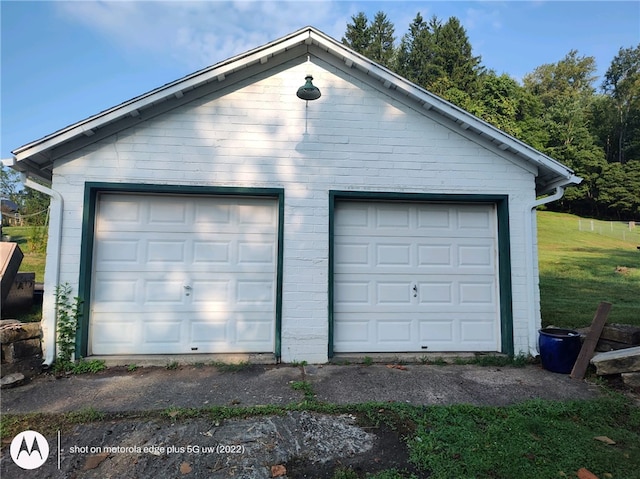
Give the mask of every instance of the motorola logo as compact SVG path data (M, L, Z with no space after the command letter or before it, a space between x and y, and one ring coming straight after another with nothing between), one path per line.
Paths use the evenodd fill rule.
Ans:
M15 464L24 469L35 469L43 465L47 460L49 453L49 445L45 437L41 434L35 431L28 430L20 433L13 438L10 447L10 454Z

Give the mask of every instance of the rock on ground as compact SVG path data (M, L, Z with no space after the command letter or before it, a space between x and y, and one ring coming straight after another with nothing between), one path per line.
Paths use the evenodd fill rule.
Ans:
M591 362L596 366L598 375L618 374L620 373L640 371L640 346L631 348L597 354L592 358Z
M0 379L0 387L3 389L17 386L21 384L25 381L25 376L21 373L12 373L5 376Z

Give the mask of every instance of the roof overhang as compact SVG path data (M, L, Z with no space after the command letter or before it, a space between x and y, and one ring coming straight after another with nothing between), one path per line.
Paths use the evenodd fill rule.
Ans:
M313 27L306 27L271 43L236 56L172 82L13 150L15 162L11 167L46 180L51 178L54 160L140 122L222 88L227 79L250 76L260 69L264 70L306 53L311 49L318 48L343 64L346 70L356 68L374 80L380 82L384 88L393 90L426 110L441 116L448 122L457 125L467 136L472 135L492 144L500 151L514 155L531 164L537 172L536 179L536 190L538 195L546 194L558 187L579 183L581 179L575 176L573 171L555 160L447 101L414 84L389 70L359 54Z

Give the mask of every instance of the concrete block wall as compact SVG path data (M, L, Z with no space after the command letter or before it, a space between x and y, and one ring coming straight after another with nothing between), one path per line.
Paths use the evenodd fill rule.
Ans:
M306 62L306 57L226 88L105 139L55 162L53 186L64 198L60 283L69 282L77 292L84 186L86 181L248 187L276 187L285 189L284 268L282 335L282 359L324 363L327 359L328 325L327 321L329 226L328 196L330 190L374 191L383 192L509 194L515 350L529 352L531 323L532 278L524 259L531 240L525 236L526 208L535 198L533 168L490 145L480 144L457 127L440 123L441 118L382 85L374 85L364 73L335 65L320 53ZM295 92L310 72L323 97L307 104L296 97ZM55 285L46 283L45 290L53 291Z

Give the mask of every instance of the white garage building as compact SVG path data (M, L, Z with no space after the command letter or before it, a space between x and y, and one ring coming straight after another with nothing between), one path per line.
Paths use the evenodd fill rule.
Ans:
M55 286L67 282L84 302L76 350L79 356L118 356L229 353L261 353L278 360L320 363L339 353L427 353L437 351L493 351L511 354L534 352L540 320L534 207L560 197L564 187L579 182L570 169L460 109L361 56L309 26L266 45L207 68L100 113L15 150L12 167L50 182L50 188L27 183L53 196L45 281L44 328L47 362L55 355ZM306 102L295 95L309 74L323 96Z

